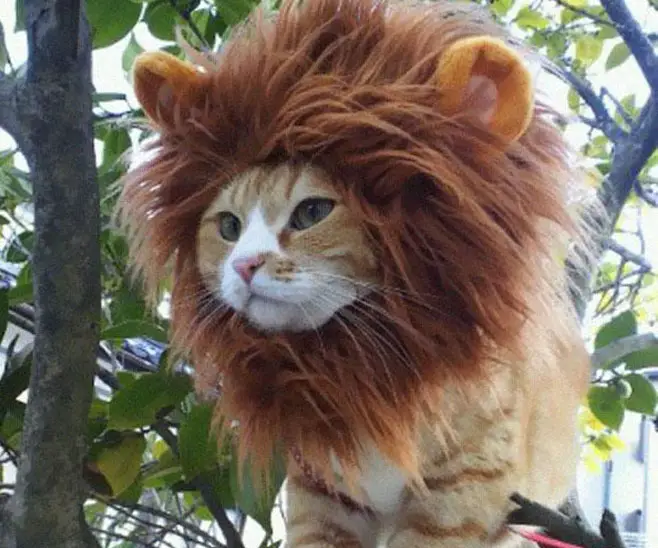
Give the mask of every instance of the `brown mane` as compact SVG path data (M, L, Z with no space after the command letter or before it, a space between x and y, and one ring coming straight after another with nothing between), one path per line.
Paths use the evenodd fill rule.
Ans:
M153 145L153 158L126 175L121 203L123 224L128 228L133 259L152 293L173 266L172 323L174 346L192 357L198 390L221 389L217 416L238 420L241 454L252 453L257 462L266 463L277 443L297 444L309 461L326 465L328 447L349 464L365 439L371 439L393 460L415 474L418 465L413 448L419 414L436 405L447 376L470 379L485 375L487 363L498 349L523 354L518 330L531 317L556 313L546 304L560 298L561 266L549 254L557 238L543 230L548 225L575 232L576 226L566 204L571 174L563 138L548 120L550 112L539 103L526 134L502 152L492 137L465 114L447 117L438 112L435 67L443 51L456 40L468 36L502 34L482 13L446 1L394 11L378 0L285 0L278 16L258 14L234 34L212 63L206 64L200 100L192 116L173 119ZM360 319L381 333L387 344L347 330L332 320L317 333L264 335L250 328L231 311L221 311L201 282L195 259L195 238L199 217L224 183L251 166L285 162L310 163L328 171L368 230L381 263L386 290L369 298L378 311ZM538 292L549 296L543 301L533 298Z

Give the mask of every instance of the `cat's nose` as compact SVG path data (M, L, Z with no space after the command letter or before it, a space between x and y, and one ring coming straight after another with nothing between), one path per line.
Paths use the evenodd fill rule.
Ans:
M264 255L260 254L254 256L236 259L231 263L234 269L246 284L250 284L257 270L264 264L265 260Z

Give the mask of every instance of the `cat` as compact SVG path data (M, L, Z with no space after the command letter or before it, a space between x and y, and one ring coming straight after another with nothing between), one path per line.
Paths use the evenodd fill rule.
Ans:
M552 505L559 503L573 480L573 463L576 459L575 410L587 381L587 358L573 325L574 339L548 363L541 355L541 336L532 327L527 330L528 343L537 346L538 364L519 369L507 363L492 364L487 379L477 385L469 398L458 383L445 383L440 413L449 425L452 439L446 439L445 424L427 425L420 446L425 493L416 496L407 488L405 475L372 447L363 454L356 489L340 482L330 490L299 457L288 484L287 546L327 545L372 547L388 533L390 546L478 546L495 531L500 533L509 494L518 490ZM249 323L266 332L320 330L332 317L354 333L354 337L382 338L368 326L359 334L359 323L353 323L349 306L371 306L364 299L378 287L376 256L368 244L368 237L326 175L313 167L293 169L286 165L271 169L255 168L234 179L218 195L202 216L197 241L199 271L218 301L245 317Z
M158 133L151 156L125 176L120 205L133 263L153 295L164 277L172 274L172 345L192 358L199 394L218 393L216 417L221 429L236 424L237 457L257 471L266 470L278 449L287 457L285 546L398 547L474 548L519 543L504 525L513 491L555 507L573 486L578 454L576 412L589 384L589 360L569 298L563 256L570 241L586 247L585 220L570 194L583 188L562 136L550 121L551 111L536 99L531 76L520 54L505 39L505 33L475 10L447 1L426 4L360 0L284 0L277 15L258 12L212 56L193 56L202 69L159 51L139 55L134 68L135 94Z

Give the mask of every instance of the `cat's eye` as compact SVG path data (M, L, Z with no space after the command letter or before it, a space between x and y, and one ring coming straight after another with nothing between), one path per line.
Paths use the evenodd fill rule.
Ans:
M304 230L318 223L327 217L334 208L335 204L333 200L325 198L309 198L301 202L295 209L290 217L289 226L292 230Z
M221 237L225 240L230 242L234 242L238 240L241 232L241 222L237 216L229 212L221 212L218 216L218 226Z

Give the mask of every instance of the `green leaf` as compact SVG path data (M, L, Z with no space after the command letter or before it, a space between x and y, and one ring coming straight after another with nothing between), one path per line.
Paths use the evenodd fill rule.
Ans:
M124 93L103 92L99 93L92 93L92 101L97 104L102 102L123 101L127 99L126 95Z
M613 47L606 61L605 67L607 72L608 71L624 63L628 59L630 55L630 51L628 47L625 42L621 42Z
M182 468L178 459L167 446L167 449L158 456L156 461L144 469L142 475L142 483L145 488L156 488L170 486L183 479L182 474Z
M29 341L17 352L12 354L0 379L0 408L5 410L11 407L18 396L28 388L31 372L33 353L33 341Z
M19 401L13 400L3 413L2 423L0 427L0 435L8 446L19 451L21 442L22 431L24 423L26 404Z
M0 20L0 71L4 71L6 65L7 65L9 58L9 54L6 45L4 28Z
M638 374L631 374L623 377L630 385L632 389L631 395L625 400L624 404L626 409L635 412L650 415L654 415L658 404L658 395L655 386L645 376Z
M581 9L587 6L588 2L588 0L564 0L563 2L564 4L572 7Z
M635 370L658 366L658 347L652 347L654 348L649 348L639 351L633 352L622 358L620 361L625 363L626 370Z
M623 401L616 390L613 386L593 386L589 388L588 399L589 406L593 414L605 425L615 430L619 430L624 418L624 406Z
M490 9L497 15L502 17L509 12L514 3L514 0L497 0L490 3Z
M255 0L215 0L215 4L217 12L226 25L230 26L234 26L242 22L249 14L258 2Z
M569 108L578 113L580 106L580 95L572 88L570 88L567 95L568 104Z
M31 281L29 283L19 284L11 288L8 293L9 301L10 306L14 306L20 304L28 303L32 302L33 298L33 285Z
M216 498L223 507L234 507L237 505L234 493L231 483L231 470L230 466L225 466L221 467L216 467L214 471L204 473L203 480L211 485Z
M154 423L161 410L178 405L192 390L192 384L189 376L179 375L169 375L162 372L140 375L129 386L123 387L115 394L109 405L109 419L108 428L120 430L143 427Z
M241 478L238 470L237 458L231 461L230 472L230 480L231 488L239 508L256 520L264 528L267 533L271 532L270 516L276 496L285 477L285 464L280 455L276 455L270 474L271 478L270 484L266 485L262 482L254 482L251 465L249 459L244 463Z
M655 167L658 163L658 150L654 151L648 160L646 164L649 168Z
M627 114L631 116L637 115L636 98L636 94L630 94L623 97L620 101L620 103L623 107Z
M606 136L600 135L595 137L588 142L583 146L583 153L588 156L592 158L605 159L609 157L608 147L609 141Z
M167 343L167 335L166 331L156 324L147 321L133 320L130 320L114 325L103 330L101 334L101 340L116 340L120 341L128 338L147 337L163 343Z
M116 445L104 448L97 457L95 463L98 469L103 475L112 488L113 495L117 496L133 485L140 473L143 454L146 448L146 442L143 436L135 433L131 433L122 437L121 441Z
M617 31L615 27L611 25L601 25L597 35L599 38L604 40L617 38L619 36Z
M576 59L585 66L589 66L597 60L601 54L603 45L603 41L599 37L588 35L580 36L576 41Z
M25 23L25 19L24 0L16 0L15 5L15 16L16 18L14 30L17 33L26 30Z
M548 56L552 59L556 59L560 58L564 55L568 48L568 43L566 37L563 33L555 32L550 35L547 42L547 52Z
M174 8L167 2L164 3L154 3L148 5L144 15L144 19L151 34L157 38L166 41L175 41L175 27L180 21L180 17Z
M526 6L520 9L515 19L515 21L520 28L526 30L528 29L539 30L545 29L549 24L549 20L545 17L537 10L535 10Z
M616 316L600 328L595 337L595 348L598 349L603 347L618 339L636 334L637 332L637 321L633 311L626 311Z
M211 427L213 411L213 406L209 404L195 405L180 426L179 443L180 461L187 479L191 480L204 472L216 467L218 462L218 451L217 440Z
M126 73L130 73L132 69L135 59L138 55L144 51L140 44L136 40L134 33L131 33L130 40L125 49L122 55L122 68Z
M12 239L6 254L5 260L12 263L21 263L27 261L32 250L34 242L34 233L31 231L24 231L16 237Z
M16 278L16 286L21 285L28 284L32 285L32 265L29 263L25 263L18 274Z
M7 288L0 288L0 342L4 337L8 325L9 305L9 292Z
M118 324L132 320L143 320L147 313L147 306L145 301L140 292L134 286L129 279L124 279L118 289L113 293L110 305L110 312L113 324Z
M561 25L566 25L583 17L583 15L568 8L563 8L560 12L560 21Z
M137 23L143 7L128 0L86 0L86 11L92 34L92 44L94 49L107 47L119 41L129 33Z
M122 155L131 145L130 135L127 129L121 128L113 128L108 131L103 142L103 159L98 171L105 172L113 168Z

